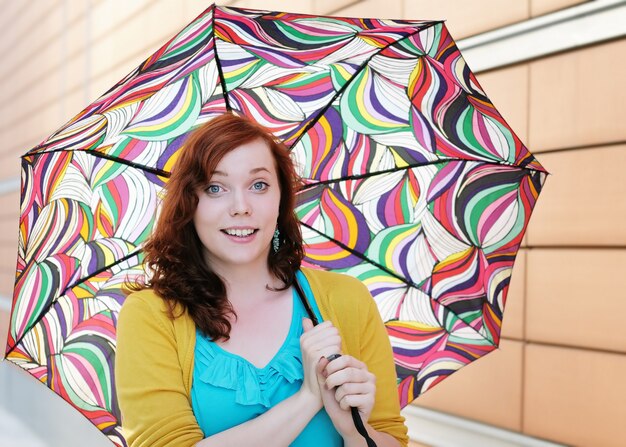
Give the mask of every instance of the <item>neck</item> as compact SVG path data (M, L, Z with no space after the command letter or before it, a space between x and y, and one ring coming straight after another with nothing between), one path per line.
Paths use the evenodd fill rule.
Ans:
M272 291L267 289L281 287L284 285L270 272L266 263L262 264L264 265L253 268L249 266L230 266L227 268L215 269L219 276L224 280L226 285L228 297L232 304L248 301L250 297L258 297L261 295L272 294Z

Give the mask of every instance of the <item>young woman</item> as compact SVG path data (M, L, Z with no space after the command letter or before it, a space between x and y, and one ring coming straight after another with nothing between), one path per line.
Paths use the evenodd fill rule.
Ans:
M348 276L299 267L303 256L302 239L294 210L298 179L287 149L256 122L227 113L196 130L187 141L172 173L155 230L144 247L145 263L151 275L149 283L134 285L120 313L117 329L116 384L124 433L130 446L365 446L365 441L355 428L349 407L357 407L368 433L378 446L404 446L408 443L403 419L400 414L392 354L387 335L373 299L361 282ZM298 285L321 323L314 328L296 291Z

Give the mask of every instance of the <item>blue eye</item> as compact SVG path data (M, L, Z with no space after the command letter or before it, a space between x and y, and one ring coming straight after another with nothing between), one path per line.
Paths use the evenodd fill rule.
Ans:
M260 181L255 183L254 183L252 187L255 190L260 191L265 190L268 186L268 184L264 182Z
M220 186L216 185L209 185L206 189L207 192L211 194L215 194L219 193L221 189Z

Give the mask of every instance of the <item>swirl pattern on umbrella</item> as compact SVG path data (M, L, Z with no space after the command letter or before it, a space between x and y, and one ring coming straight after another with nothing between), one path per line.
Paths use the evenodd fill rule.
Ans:
M546 173L497 112L470 71L442 22L340 18L211 7L105 94L23 157L19 253L7 358L26 369L75 406L118 445L123 445L112 371L117 313L123 300L121 281L143 274L139 266L141 245L151 230L162 189L189 132L229 109L248 116L267 127L290 148L306 186L299 192L297 209L306 243L306 265L343 272L362 279L374 296L388 331L396 359L399 396L403 406L463 366L497 347L513 262Z

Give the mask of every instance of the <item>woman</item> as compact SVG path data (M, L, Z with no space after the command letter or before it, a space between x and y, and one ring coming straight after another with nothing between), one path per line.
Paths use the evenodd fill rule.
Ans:
M173 171L155 230L144 247L146 267L151 271L150 283L134 285L121 311L117 328L116 383L124 433L131 446L306 446L365 446L352 421L350 407L357 408L371 438L381 447L407 445L405 421L400 415L391 349L377 308L366 288L354 278L300 267L303 256L302 240L294 210L297 178L288 150L259 125L229 113L210 121L190 136ZM295 290L299 284L321 324L313 327Z

